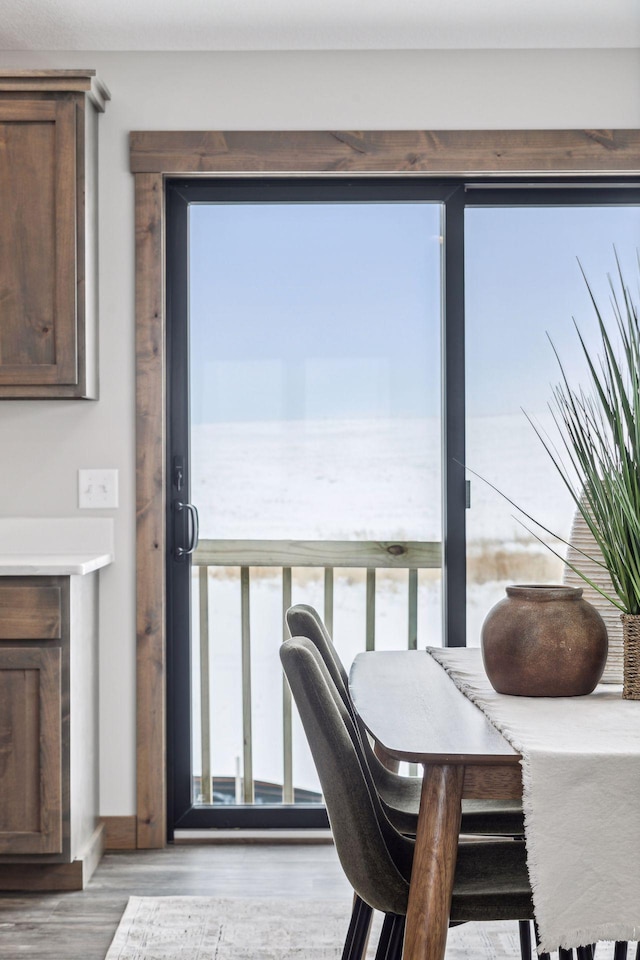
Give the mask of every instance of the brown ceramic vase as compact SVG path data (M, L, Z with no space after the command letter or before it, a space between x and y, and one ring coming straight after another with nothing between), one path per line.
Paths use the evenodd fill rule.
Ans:
M540 697L580 696L592 692L603 673L607 655L607 636L605 624L596 609L582 598L582 588L562 586L515 585L506 588L507 597L493 607L483 624L481 637L483 659L488 678L496 691L509 695Z

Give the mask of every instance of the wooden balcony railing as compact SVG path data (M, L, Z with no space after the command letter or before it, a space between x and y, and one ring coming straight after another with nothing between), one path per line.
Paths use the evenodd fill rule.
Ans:
M282 589L282 637L288 636L284 614L292 602L292 568L301 567L324 569L324 594L323 617L329 632L333 633L334 597L334 569L357 568L366 569L366 609L365 650L375 650L376 571L382 569L406 570L408 581L408 649L417 648L418 606L418 570L423 569L440 569L442 562L441 544L437 542L399 541L388 542L366 541L201 540L192 558L199 579L200 667L202 769L202 804L212 803L212 783L210 725L211 707L209 685L210 648L209 637L209 567L240 567L240 591L243 751L243 776L242 799L247 805L254 802L252 715L251 702L251 633L250 628L251 568L260 567L280 568ZM292 701L288 686L283 677L283 803L293 803Z

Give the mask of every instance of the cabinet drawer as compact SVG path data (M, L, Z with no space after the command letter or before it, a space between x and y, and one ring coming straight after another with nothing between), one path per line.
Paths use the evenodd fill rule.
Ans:
M11 584L0 583L0 640L25 640L60 639L62 634L61 599L61 588L55 585Z

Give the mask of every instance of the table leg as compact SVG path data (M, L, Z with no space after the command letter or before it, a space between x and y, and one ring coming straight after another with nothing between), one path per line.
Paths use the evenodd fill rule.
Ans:
M461 802L464 774L464 765L426 765L424 772L414 858L409 896L403 960L444 960L461 818Z

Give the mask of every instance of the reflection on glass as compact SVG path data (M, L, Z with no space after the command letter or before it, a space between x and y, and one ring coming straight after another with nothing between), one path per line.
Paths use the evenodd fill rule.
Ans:
M192 498L199 505L203 538L440 539L439 421L440 387L440 206L432 204L359 204L198 205L190 209L190 285L192 465Z
M190 311L191 499L199 508L201 540L441 540L440 426L441 208L437 203L261 204L193 204L189 213ZM258 802L272 802L283 777L281 673L277 650L282 632L282 574L269 568L252 569L251 620L253 759ZM235 802L235 771L242 754L240 601L237 569L212 568L209 573L211 657L211 733L214 791L226 776L226 793L216 797L217 802ZM348 569L335 571L334 637L346 664L365 643L365 572ZM376 599L377 647L407 647L407 572L379 571ZM419 644L440 643L440 574L427 570L419 576ZM314 768L299 728L294 721L293 762L296 800L320 800ZM294 570L293 600L323 608L323 569ZM194 794L198 795L200 768L200 692L197 623L193 635Z
M599 301L608 302L607 272L615 273L614 244L624 265L632 266L640 240L640 208L622 207L510 208L470 208L465 215L467 465L561 538L568 538L575 505L522 411L532 416L541 427L556 437L548 407L560 371L548 338L554 341L572 384L584 380L584 367L572 318L576 320L588 343L594 338L595 317L576 257L580 261ZM472 507L467 513L468 599L468 645L478 645L481 625L490 607L503 597L506 583L561 583L564 564L536 540L508 502L479 479L472 477ZM564 555L565 546L535 527L543 539Z

